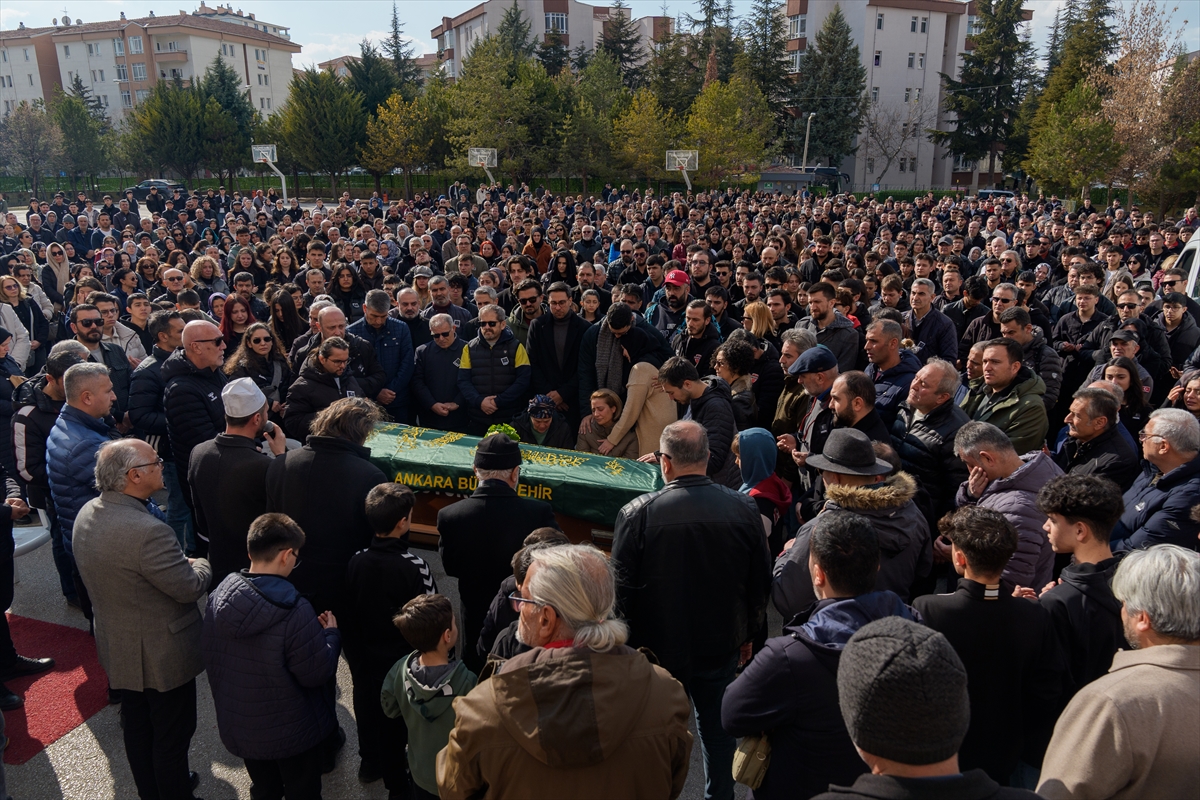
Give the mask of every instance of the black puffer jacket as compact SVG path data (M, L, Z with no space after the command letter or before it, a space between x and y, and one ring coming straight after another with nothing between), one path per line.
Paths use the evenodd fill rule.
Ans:
M733 488L739 487L741 482L739 471L731 448L737 429L730 388L724 380L715 376L701 378L708 388L699 398L692 400L690 407L691 419L704 427L708 435L710 455L706 474L716 483Z
M290 387L285 415L284 425L287 436L302 442L307 438L311 424L319 412L327 408L340 398L364 396L358 382L353 376L345 374L339 377L327 372L311 359L301 369L300 376Z
M620 577L617 590L620 613L631 625L630 645L649 647L658 658L660 664L686 685L693 674L722 666L762 628L770 586L770 559L759 510L751 498L696 474L674 479L661 490L643 495L622 508L616 519L611 559Z
M27 484L29 504L36 508L50 508L51 499L47 469L47 440L64 403L53 400L44 393L45 375L41 374L23 383L14 391L12 404L15 410L12 419L12 440L19 478Z
M772 343L763 342L764 352L755 360L752 370L753 390L758 411L758 426L770 429L775 416L777 404L784 387L784 374L779 361L780 353Z
M130 419L138 436L155 448L159 456L168 461L172 456L164 402L165 380L163 374L163 366L172 353L155 346L148 356L132 373L129 402Z
M712 375L716 371L712 363L712 357L721 342L721 337L717 326L710 322L706 324L703 334L698 338L692 337L689 333L685 324L679 326L672 340L672 345L675 355L682 357L693 365L701 376Z
M225 428L224 409L221 394L227 378L219 369L199 369L185 357L185 351L181 349L172 354L162 366L162 377L165 383L164 403L171 448L178 470L178 474L187 498L186 473L192 449L203 442L213 439Z
M1053 456L1055 463L1066 473L1104 477L1114 481L1124 493L1129 489L1140 473L1139 454L1120 432L1115 424L1111 428L1087 442L1079 443L1076 439L1068 437L1061 448Z
M1062 570L1060 582L1040 597L1040 603L1048 611L1066 655L1073 686L1076 690L1107 673L1117 650L1126 647L1121 615L1122 603L1116 599L1111 590L1111 580L1120 561L1119 557L1092 564L1070 564Z
M957 487L969 477L967 467L957 456L954 449L954 438L958 430L970 420L969 416L950 399L920 420L916 419L916 412L905 402L901 404L891 431L893 444L902 461L903 468L915 478L919 486L928 492L935 520L954 509Z

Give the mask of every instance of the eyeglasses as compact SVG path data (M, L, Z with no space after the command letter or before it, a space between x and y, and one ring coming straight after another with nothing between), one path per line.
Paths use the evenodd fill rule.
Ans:
M164 279L165 281L174 283L175 282L181 282L185 279L182 277L169 277Z
M454 335L452 331L446 331L448 332L435 333L437 332L431 334L434 339L450 338Z
M540 607L546 605L535 600L521 597L517 592L513 592L508 597L511 606L513 610L519 613L521 609L522 604L532 604L533 606Z
M75 324L84 328L88 328L102 325L103 323L102 319L82 318L78 318L75 323Z
M1014 303L1015 299L1012 298L994 297L992 299L993 303L1003 304L1007 304Z
M1174 280L1163 280L1161 283L1162 286L1172 286L1180 282L1179 278Z
M533 297L531 298L520 298L518 302L522 305L534 305L540 303L540 297Z
M251 344L258 345L260 344L271 343L274 341L272 336L267 336L251 340Z
M1125 303L1121 304L1117 304L1117 308L1123 310L1130 310L1139 308L1139 304L1133 303Z
M218 338L208 339L195 340L195 343L200 344L204 344L204 343L217 345L216 344L225 342L224 337L216 337Z
M157 466L161 468L164 464L164 460L160 457L155 460L155 461L137 465L131 466L129 469L131 470Z
M671 456L665 453L661 451L656 450L654 453L655 458L660 461L665 458L670 460Z
M500 325L500 321L485 321L481 320L479 323L480 327L489 328L495 327Z
M632 255L634 251L630 250L622 250L618 252L621 254L619 255Z
M1144 430L1138 433L1138 439L1140 442L1144 442L1150 439L1157 438L1165 438L1160 435L1154 434L1149 434Z

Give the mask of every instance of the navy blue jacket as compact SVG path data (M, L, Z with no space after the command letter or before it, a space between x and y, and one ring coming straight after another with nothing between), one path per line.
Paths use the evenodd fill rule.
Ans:
M392 417L400 420L404 419L408 409L410 388L414 367L414 350L408 325L388 316L382 330L377 330L368 325L364 317L348 327L348 332L365 340L373 349L378 363L387 378L380 388L393 391L396 396L394 401L385 407Z
M202 654L212 691L221 741L231 754L244 759L273 760L296 756L316 746L333 731L336 721L334 697L329 685L337 670L341 636L337 628L322 629L313 609L286 577L236 573L227 576L208 598L202 633Z
M150 352L148 357L132 372L128 408L130 419L139 437L152 445L164 460L172 460L172 456L164 400L165 380L163 376L163 365L172 354L156 346Z
M94 472L97 451L105 442L119 437L117 433L105 420L92 417L68 405L64 405L49 435L47 445L47 459L50 487L67 552L72 553L73 524L79 512L86 503L100 495L95 487Z
M1196 550L1200 524L1190 518L1190 511L1200 497L1200 455L1163 476L1153 465L1146 463L1142 473L1124 495L1125 511L1111 534L1111 547L1115 554L1165 543L1176 544L1191 550Z
M902 348L899 352L900 361L896 366L886 370L880 370L873 362L866 367L865 373L874 383L876 392L875 407L885 425L890 427L896 419L901 403L906 400L909 388L913 379L922 366L921 360L912 351Z
M721 724L728 734L739 737L767 733L773 755L760 787L753 792L754 799L810 797L827 789L830 784L847 785L869 770L857 753L846 729L838 703L836 676L841 653L852 635L869 622L893 615L920 622L920 617L893 592L878 591L856 597L821 600L783 626L783 636L771 638L723 694Z
M428 342L417 347L412 383L412 391L421 425L442 430L465 432L467 423L466 402L458 386L459 365L465 341L456 337L449 347L441 349L436 342ZM434 403L454 402L461 407L443 418L431 410Z
M918 322L914 310L904 312L905 321L911 332L912 339L917 343L914 353L923 365L932 357L939 357L952 363L956 362L959 353L957 328L952 320L936 308L931 308L923 320Z

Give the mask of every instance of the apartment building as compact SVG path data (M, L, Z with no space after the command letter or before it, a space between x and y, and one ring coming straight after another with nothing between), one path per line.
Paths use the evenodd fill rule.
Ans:
M176 15L126 19L123 12L118 20L88 23L63 17L54 19L51 26L0 31L0 102L6 112L21 102L50 98L56 87L71 87L77 75L107 109L114 123L147 98L156 81L179 79L186 83L201 79L209 66L219 55L237 72L254 107L267 116L285 104L293 75L291 59L302 48L281 36L239 24L181 11Z
M202 16L233 24L241 25L285 38L290 39L290 28L273 23L258 20L254 13L243 13L240 9L235 12L230 4L223 7L219 5L214 8L206 6L202 0L199 8L193 13L197 16Z
M944 149L929 142L921 131L927 128L949 129L943 112L940 74L960 75L963 53L972 50L971 34L978 30L973 0L870 0L840 4L859 49L867 74L866 89L885 117L899 127L901 150L883 176L884 158L860 136L856 153L846 158L840 166L857 189L870 189L878 180L881 190L900 189L970 187L975 171L988 169L986 163L976 165L946 156ZM838 0L786 0L785 7L789 28L788 48L793 72L797 70L810 38L815 36ZM989 185L992 176L979 174L980 185ZM1032 18L1032 11L1025 10L1026 21Z
M349 76L349 64L360 60L360 56L350 55L344 55L316 64L317 69L321 71L327 70L331 71L340 78L345 78ZM440 61L435 53L417 55L414 60L422 81L427 81L440 66Z
M550 32L557 32L569 50L582 44L593 50L603 35L605 26L618 10L614 8L590 5L574 0L516 0L516 4L531 27L534 38L540 42ZM436 42L439 56L448 76L452 78L458 75L462 61L476 43L493 32L512 5L511 0L487 0L453 18L443 17L442 24L432 29L431 36ZM649 54L653 42L672 27L673 21L670 17L648 16L635 19L645 50Z

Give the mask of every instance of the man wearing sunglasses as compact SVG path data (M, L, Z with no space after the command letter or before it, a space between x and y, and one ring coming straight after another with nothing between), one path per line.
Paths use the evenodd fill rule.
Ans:
M108 368L117 400L112 409L112 415L121 431L126 432L129 426L127 416L132 372L132 368L124 350L117 345L103 342L103 318L99 309L94 304L86 303L74 307L70 314L70 324L75 340L87 347L90 353L89 361L103 364Z
M531 367L526 350L507 327L503 309L495 304L479 309L479 335L463 346L458 377L458 388L465 400L469 417L468 432L474 435L484 435L491 424L509 422L524 406L531 380Z

